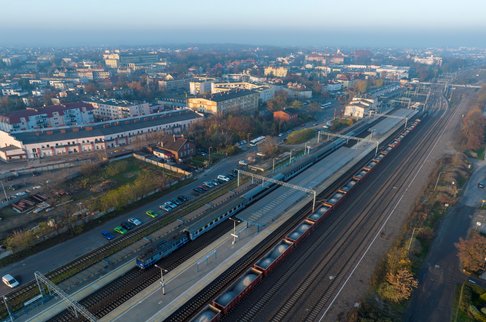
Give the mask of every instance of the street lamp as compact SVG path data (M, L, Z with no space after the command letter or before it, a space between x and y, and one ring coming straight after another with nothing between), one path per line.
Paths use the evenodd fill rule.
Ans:
M231 235L233 238L232 245L234 245L236 243L236 239L239 237L236 232L236 224L241 222L240 220L230 217L229 219L233 221L234 222L234 226L233 233Z
M7 302L7 298L4 294L3 298L4 302L6 308L11 322L13 322L13 318L9 307Z
M164 273L168 273L168 270L164 269L156 264L154 266L160 269L161 275L160 283L162 288L162 294L165 295L165 286Z

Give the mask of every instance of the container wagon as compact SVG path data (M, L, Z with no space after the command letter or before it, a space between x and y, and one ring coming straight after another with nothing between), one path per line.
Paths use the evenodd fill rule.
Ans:
M261 271L253 267L248 270L235 282L231 285L219 296L213 301L212 305L221 310L226 315L237 303L261 281L263 275L262 271Z
M314 225L314 222L313 222L306 219L300 223L296 228L286 236L286 239L296 244L300 242L302 240L311 232Z
M210 304L209 304L203 309L195 316L189 321L194 322L215 322L220 320L221 318L221 312L222 311Z
M283 239L277 244L267 253L254 264L255 268L260 271L263 272L264 276L268 275L268 274L286 255L292 251L293 247L293 243L287 240Z
M317 223L324 219L330 212L332 207L325 204L322 205L322 206L318 208L315 212L308 216L307 219L314 222L315 223Z
M344 194L346 194L355 186L358 181L353 179L350 179L345 185L341 187L338 191Z

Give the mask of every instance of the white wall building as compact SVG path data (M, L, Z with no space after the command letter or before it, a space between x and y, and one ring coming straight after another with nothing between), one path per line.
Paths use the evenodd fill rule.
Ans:
M61 155L68 155L109 149L130 144L150 133L161 132L170 134L177 133L187 129L191 123L196 121L201 117L192 111L186 110L171 111L153 115L137 117L120 121L103 122L81 127L65 127L32 131L14 132L9 133L4 131L0 131L0 158L5 158L6 154L2 151L13 151L18 154L19 149L23 150L27 159L35 159Z

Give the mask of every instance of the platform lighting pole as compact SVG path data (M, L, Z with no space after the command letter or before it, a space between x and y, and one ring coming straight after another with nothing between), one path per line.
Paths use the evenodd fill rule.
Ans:
M164 269L156 264L154 266L160 269L161 275L160 283L161 285L162 290L162 294L165 295L165 286L164 273L168 273L168 270Z
M275 170L275 158L273 158L272 171L273 174Z
M236 228L236 224L241 222L240 220L233 218L229 217L231 218L228 218L234 222L234 226L233 233L231 235L233 238L232 245L234 245L235 244L237 239L239 236L237 235Z
M208 167L211 163L211 149L213 149L212 145L210 148L209 146L208 153Z
M317 143L321 142L320 141L320 136L321 132L319 129L317 137Z
M290 154L289 165L291 164L292 160L292 150L290 150Z
M11 322L13 322L13 318L9 307L7 301L7 297L5 296L3 296L4 303L6 308Z

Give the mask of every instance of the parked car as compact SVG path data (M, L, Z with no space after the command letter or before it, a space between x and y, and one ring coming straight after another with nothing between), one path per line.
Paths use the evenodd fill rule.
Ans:
M201 194L199 193L205 192L203 190L197 187L195 188L193 188L193 191L197 194Z
M128 222L124 222L119 225L121 226L128 231L136 227L135 226L135 225L127 221Z
M485 185L481 182L478 183L478 188L483 189L484 189Z
M129 218L128 221L129 222L135 225L136 226L138 226L142 224L142 221L137 218L133 217L131 218Z
M3 283L9 287L12 288L14 288L21 284L11 275L9 274L7 274L2 277L2 279Z
M181 195L176 198L183 203L189 200L188 199L186 196Z
M167 212L169 212L173 209L171 207L165 204L163 204L159 206L159 208Z
M112 232L106 230L102 230L101 233L104 238L108 240L111 240L115 238L115 235L111 233Z
M122 235L125 235L128 231L124 228L122 226L118 226L114 228L114 231Z
M214 185L212 182L206 181L202 183L204 184L203 185L207 187L207 188L211 188L215 186Z
M209 189L210 188L205 185L201 185L199 186L198 187L198 188L204 191L208 191Z
M150 210L147 210L146 213L149 217L154 218L158 217L157 216L157 215L154 211Z
M217 179L227 182L231 180L226 176L222 175L218 175L217 178Z

